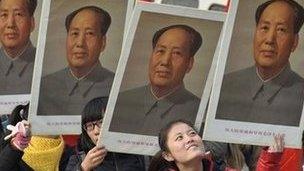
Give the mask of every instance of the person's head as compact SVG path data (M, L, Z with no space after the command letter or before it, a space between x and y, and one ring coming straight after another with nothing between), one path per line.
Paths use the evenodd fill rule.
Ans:
M111 23L111 17L108 12L98 7L94 6L85 6L73 12L67 16L65 22L65 26L67 31L66 46L67 59L68 63L71 68L82 69L88 69L95 65L98 62L100 53L104 51L106 44L106 34Z
M23 120L27 120L28 119L29 103L25 105L19 105L14 108L10 116L9 117L9 122L11 125L15 125L19 122Z
M178 167L181 165L186 165L187 163L197 159L202 160L202 157L205 151L204 150L202 139L197 133L189 122L184 120L177 120L171 122L161 129L158 139L160 148L162 152L162 156L165 160Z
M83 150L87 153L88 151L96 145L101 129L100 129L102 121L106 107L108 97L97 97L88 102L85 106L82 113L82 141Z
M271 0L262 4L257 8L256 13L256 27L254 37L254 56L257 67L263 69L271 71L278 72L285 66L288 64L290 55L296 48L298 44L299 37L298 33L302 26L304 21L304 11L303 7L296 2L292 0Z
M152 86L165 89L172 88L176 87L182 84L185 74L189 72L192 68L194 60L194 56L200 47L202 43L202 38L199 32L190 27L186 25L172 25L167 27L166 27L159 30L154 34L152 42L152 46L153 50L150 57L149 66L149 76L150 82Z
M29 41L30 37L30 33L34 30L35 25L35 21L33 15L37 5L37 0L0 0L0 39L1 43L5 50L10 51L19 51L25 47Z

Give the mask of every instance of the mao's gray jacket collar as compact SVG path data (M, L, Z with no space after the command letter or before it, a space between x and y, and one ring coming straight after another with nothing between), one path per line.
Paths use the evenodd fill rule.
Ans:
M22 76L24 72L27 68L29 64L29 63L34 62L35 58L35 54L36 48L32 45L31 41L28 46L27 46L25 50L18 58L14 60L12 59L8 56L7 55L3 47L1 47L0 52L0 57L1 69L5 76L9 75L11 70L13 69L16 70L20 78Z
M251 67L250 70L253 79L252 80L253 87L251 91L251 96L254 100L258 95L260 93L263 91L263 92L266 97L267 101L270 102L280 90L283 86L287 85L292 80L291 76L293 71L291 69L289 63L285 68L278 76L271 80L267 82L263 82L258 76L256 72L256 68L255 67Z
M81 80L78 80L74 78L70 72L70 69L68 68L65 69L65 73L67 76L65 79L65 83L68 89L69 95L72 95L76 89L82 93L83 97L85 97L94 85L95 83L107 78L106 72L102 72L105 70L101 65L99 61L94 68L86 77Z

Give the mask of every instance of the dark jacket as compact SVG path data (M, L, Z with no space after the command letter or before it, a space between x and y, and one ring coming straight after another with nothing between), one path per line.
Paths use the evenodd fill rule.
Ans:
M152 167L150 166L148 170L151 171L179 171L179 170L176 166L172 167L173 166L168 165L165 163L157 163L157 164L152 166ZM207 159L203 159L202 162L203 166L203 170L206 171L214 171L217 169L214 167L214 163L211 160Z
M32 171L34 170L30 167L22 160L23 152L19 150L13 149L11 145L9 144L8 144L1 150L0 155L0 170L3 171Z
M108 152L104 160L98 167L93 170L96 171L145 171L144 158L143 156L138 155L126 154L120 153ZM81 170L80 166L85 157L85 156L91 149L95 147L95 145L87 134L85 130L83 128L82 132L83 132L80 136L77 147L75 149L75 155L71 156L65 170L68 171L79 171Z
M98 167L93 170L96 171L145 171L144 162L143 156L127 154L118 153L108 152L104 160ZM71 156L65 171L81 171L80 166L85 157L85 153L83 151L79 152L75 155Z

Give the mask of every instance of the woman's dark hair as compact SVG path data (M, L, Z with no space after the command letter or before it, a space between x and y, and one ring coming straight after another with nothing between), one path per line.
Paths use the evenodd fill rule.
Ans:
M103 119L104 113L106 108L107 100L108 102L108 97L97 97L88 102L84 108L83 112L82 113L82 132L80 141L81 145L81 149L86 153L94 147L95 145L92 141L90 137L88 135L85 129L84 130L84 125L89 122L90 122Z
M180 119L179 120L175 120L170 122L164 127L160 130L158 137L159 145L161 150L153 156L149 167L149 171L165 171L169 169L173 169L174 170L179 171L179 170L175 162L173 161L170 162L163 158L162 154L164 153L162 152L169 152L169 147L168 149L167 142L168 134L172 127L174 125L178 123L183 123L193 128L193 124L186 120Z
M29 103L25 105L19 105L14 108L10 116L9 117L9 124L14 125L15 125L19 122L23 120L27 120L28 117Z
M179 170L175 163L174 162L170 162L164 159L162 156L163 150L162 152L161 150L157 152L153 157L150 162L150 164L148 170L149 171L169 171L167 170L171 169L178 171Z
M302 133L302 148L304 148L304 130Z

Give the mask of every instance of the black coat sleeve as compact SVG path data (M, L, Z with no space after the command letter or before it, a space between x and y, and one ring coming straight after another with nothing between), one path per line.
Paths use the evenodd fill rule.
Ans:
M22 160L23 152L19 150L13 149L11 145L9 143L1 150L0 155L0 170L14 170L14 168L16 168Z

